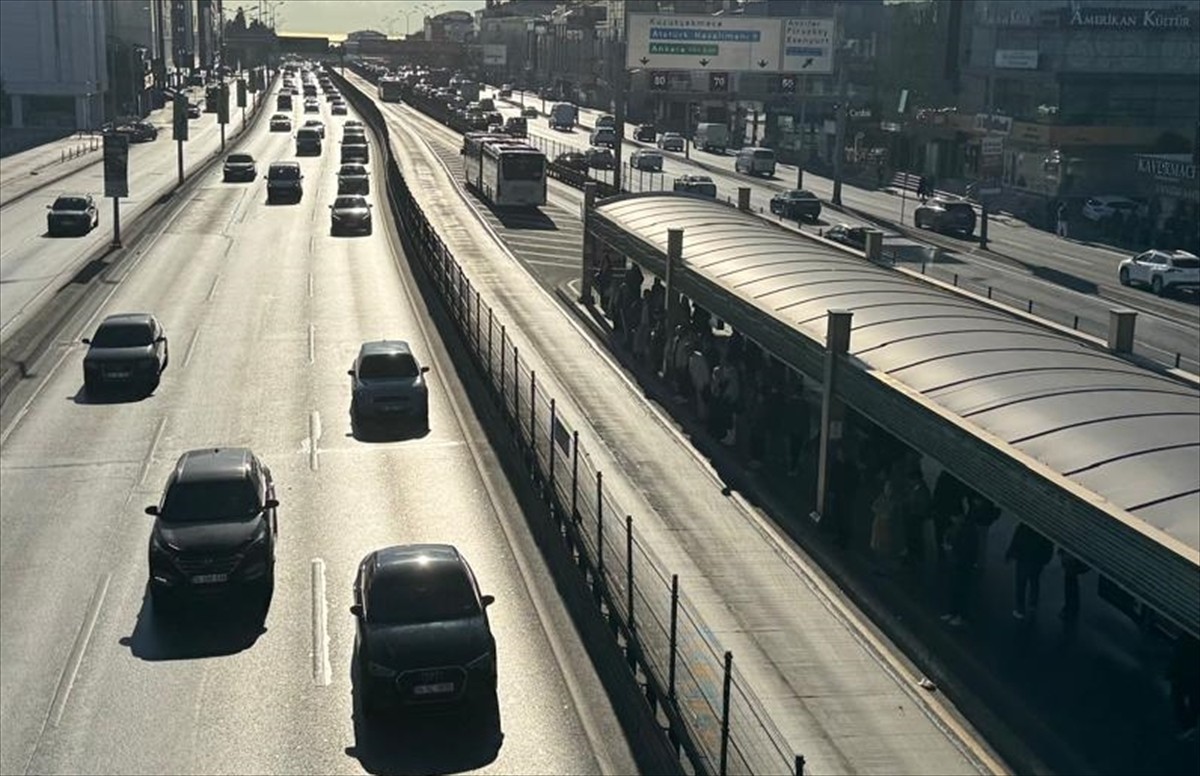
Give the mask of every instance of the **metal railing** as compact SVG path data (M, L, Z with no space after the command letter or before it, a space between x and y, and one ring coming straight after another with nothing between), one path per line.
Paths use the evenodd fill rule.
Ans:
M387 173L387 196L410 255L435 288L510 431L534 487L547 508L555 530L591 592L602 617L608 625L677 755L684 756L694 772L706 774L777 774L802 772L804 759L793 752L734 663L732 653L722 648L682 590L678 575L670 573L638 533L633 515L605 488L605 475L581 443L577 429L559 413L557 400L543 387L512 333L456 261L414 197L391 152L387 125L374 102L343 82L343 89L380 137Z

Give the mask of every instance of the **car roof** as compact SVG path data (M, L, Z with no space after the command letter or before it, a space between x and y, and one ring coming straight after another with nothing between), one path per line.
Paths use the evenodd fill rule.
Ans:
M465 562L455 546L446 544L429 544L394 545L376 550L373 554L376 574L416 562L441 564L448 563L458 566L464 565Z
M154 320L153 315L148 313L124 313L106 316L102 321L100 325L102 327L108 325L128 325L132 324L151 325Z
M381 354L386 355L405 354L412 355L412 351L408 342L401 340L377 340L363 343L360 350L360 355L364 356Z
M84 193L63 193L56 196L55 200L66 198L77 198L88 199L92 198L92 195Z
M270 165L271 168L299 168L299 162L283 161L279 161L277 162L272 162Z
M235 447L225 448L206 448L187 451L178 460L174 474L174 482L226 481L248 478L253 454L248 448Z

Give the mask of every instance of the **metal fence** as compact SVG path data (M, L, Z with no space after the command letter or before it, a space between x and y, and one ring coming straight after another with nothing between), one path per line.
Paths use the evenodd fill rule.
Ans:
M777 774L801 772L803 761L789 747L733 661L732 653L723 649L682 591L678 576L670 573L640 536L633 515L606 489L604 475L580 442L578 431L559 413L556 399L544 388L504 322L466 276L416 201L391 153L387 126L374 102L344 83L342 88L380 137L387 173L386 192L410 254L433 284L512 434L532 482L547 507L559 536L595 600L675 750L699 774Z

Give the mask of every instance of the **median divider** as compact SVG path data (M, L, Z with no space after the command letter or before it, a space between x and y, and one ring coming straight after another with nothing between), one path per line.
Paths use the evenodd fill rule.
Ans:
M500 413L514 447L521 452L521 466L549 516L549 529L559 539L591 595L677 758L697 774L802 774L804 759L790 748L735 663L732 653L724 649L690 602L677 574L670 573L637 531L636 520L605 487L605 476L581 443L578 431L558 412L556 399L540 384L505 323L472 283L427 218L392 154L388 125L375 101L330 69L340 88L378 137L386 173L386 195L410 260L435 293L468 353L477 378L485 384L493 407Z

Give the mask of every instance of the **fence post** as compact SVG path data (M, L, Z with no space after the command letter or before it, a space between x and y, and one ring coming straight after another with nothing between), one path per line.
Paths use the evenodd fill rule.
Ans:
M529 423L530 449L532 461L532 470L535 481L538 477L539 473L536 444L536 428L535 424L536 404L536 371L531 369L530 396L530 414Z
M578 502L578 474L579 452L579 436L578 431L574 431L573 436L572 485L572 495L571 500L572 518L573 522L578 523L580 518L577 506Z
M506 358L505 354L506 346L506 325L502 324L501 327L500 353L501 361L500 366L499 381L502 410L507 410L505 398L505 372Z
M597 571L593 586L594 597L598 603L601 599L605 581L604 570L603 536L604 518L602 491L602 472L597 470L596 475L597 540Z
M481 296L476 290L475 295L475 341L476 353L479 350L481 338Z
M720 776L727 776L727 761L729 730L729 718L731 685L732 655L731 651L725 651L724 659L723 706L722 713L720 755L719 772Z
M634 586L633 555L632 515L626 514L626 570L627 610L627 627L629 639L627 645L627 661L632 669L636 666L637 659L636 627L634 612Z
M493 359L492 355L493 349L493 310L489 304L488 315L487 359L487 372L489 380L490 385L493 379Z
M514 345L514 358L512 372L514 385L513 414L513 423L517 433L517 439L519 445L521 442L521 431L519 413L519 393L520 395L518 362L519 352L519 348Z
M556 504L557 497L555 476L556 446L555 430L557 425L556 400L552 397L550 401L550 421L548 438L549 442L548 454L549 458L548 470L549 496L549 503L552 513L556 519L560 516Z
M677 636L679 593L678 574L672 574L671 587L670 629L669 640L669 665L667 695L668 701L674 703L676 699L676 690Z

